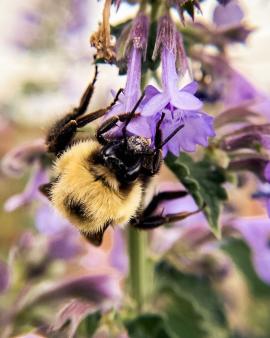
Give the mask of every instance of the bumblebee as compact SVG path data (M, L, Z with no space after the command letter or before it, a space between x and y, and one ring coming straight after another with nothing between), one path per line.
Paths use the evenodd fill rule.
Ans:
M121 91L120 89L111 105L107 107L85 115L93 93L98 71L96 66L94 80L89 84L81 98L79 106L55 123L49 131L46 140L48 152L55 154L55 162L53 168L53 177L52 181L40 187L40 191L49 198L53 206L79 230L93 245L101 245L104 232L109 226L128 224L139 229L151 229L167 223L183 219L199 211L189 212L183 212L167 215L153 215L160 202L166 200L187 196L187 191L173 191L163 192L153 197L152 201L145 207L146 190L154 176L158 174L162 163L162 148L176 133L182 129L183 125L178 126L166 139L162 141L161 125L164 115L157 124L154 145L150 144L148 139L138 136L128 136L127 127L132 118L136 118L136 111L144 96L142 95L131 112L111 117L101 124L97 129L95 139L75 140L78 129L83 127L106 114L118 100ZM122 122L122 135L118 137L114 136L108 136L108 131L117 126L117 122Z

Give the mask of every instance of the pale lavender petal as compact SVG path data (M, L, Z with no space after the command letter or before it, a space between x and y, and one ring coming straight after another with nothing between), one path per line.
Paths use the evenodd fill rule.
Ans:
M9 212L13 211L19 207L21 207L30 203L37 198L37 197L40 193L39 192L39 186L43 184L44 183L48 182L48 178L47 174L44 169L39 166L38 166L29 181L25 189L21 194L15 195L11 197L5 202L4 207L5 211Z
M266 249L268 250L264 250L260 252L256 252L253 256L252 260L254 265L254 268L261 280L268 284L270 284L270 248Z
M101 304L105 302L118 302L122 294L119 283L119 279L113 276L109 275L86 275L67 279L66 278L56 283L47 284L46 289L44 288L40 290L40 294L36 293L35 296L35 302L42 302L45 300L54 300L66 298L71 298L78 297L91 302L94 304Z
M66 229L55 234L49 238L48 249L48 256L53 259L59 259L66 260L71 259L83 252L82 244L81 244L79 232L74 229Z
M13 149L4 156L1 162L1 168L6 175L13 176L21 176L34 162L40 158L40 156L46 152L46 148L45 144L44 139L37 139L23 145L17 147Z
M146 99L147 97L151 98L151 97L160 93L160 91L158 89L151 85L148 85L145 89L145 95Z
M146 118L142 116L141 117L137 117L137 118L132 120L129 124L127 128L127 130L131 133L135 135L142 136L147 138L151 138L152 134L152 132L148 122Z
M93 304L86 302L82 300L76 300L72 300L66 304L60 310L56 315L56 317L53 321L51 326L50 333L54 333L54 335L59 334L61 337L61 331L63 327L68 325L67 333L68 337L75 337L76 332L78 327L83 319L88 315L92 313L97 308Z
M178 90L178 75L176 69L176 57L172 51L168 50L165 48L163 48L161 57L162 65L162 83L164 92L169 94L170 96L177 92Z
M124 114L125 112L125 104L123 103L117 103L119 104L115 104L113 108L107 112L105 117L104 120L105 120L113 116L118 116L116 115Z
M164 93L165 94L158 94L153 97L148 101L146 105L142 108L141 115L146 116L151 116L156 114L162 110L168 104L170 99L169 96Z
M213 15L213 20L216 25L224 27L232 26L236 25L240 23L244 16L243 10L241 8L238 3L234 2L231 2L225 6L219 5L215 8Z
M137 102L140 95L140 90L141 68L141 51L136 48L132 48L129 58L127 80L126 86L124 91L125 97L125 112L131 112Z
M198 87L199 87L197 82L195 81L193 81L191 82L185 86L179 91L183 91L188 92L191 94L195 94L198 89Z
M251 218L239 218L235 220L233 224L234 228L238 230L243 236L246 241L253 251L254 252L260 252L267 248L269 243L268 243L270 236L270 219L261 217L253 217Z
M201 109L203 104L202 103L200 100L193 95L189 93L184 91L180 91L180 92L171 93L171 103L177 108L184 110L191 110L189 111L199 110Z
M73 229L73 227L66 219L59 215L55 209L53 208L51 204L45 202L45 203L40 206L37 210L35 216L35 225L39 232L43 234L55 236L58 233L68 229Z
M195 151L197 143L203 146L208 146L208 137L212 137L215 135L213 127L213 118L203 113L186 113L184 117L182 118L182 122L184 126L172 140L168 143L168 147L170 151L175 151L175 145L172 146L173 142L179 144L179 149L184 151L191 152ZM175 128L175 122L172 122L170 129L165 132L168 134ZM176 124L180 124L179 120Z

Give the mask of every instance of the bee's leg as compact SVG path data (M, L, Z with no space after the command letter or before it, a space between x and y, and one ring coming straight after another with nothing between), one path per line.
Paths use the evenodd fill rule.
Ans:
M183 190L178 190L180 191L165 191L161 192L154 196L150 203L149 204L145 209L143 213L143 217L147 217L151 215L157 208L161 202L166 201L172 200L185 197L188 195L188 192Z
M86 125L103 116L115 105L119 98L119 95L124 91L122 90L124 89L120 88L117 93L114 99L111 104L106 107L107 108L100 109L96 111L83 116L76 119L77 124L78 128L84 127Z
M96 135L98 141L102 144L106 144L107 142L106 138L103 135L110 130L116 126L118 122L122 122L126 121L129 117L129 114L120 114L122 115L114 116L103 122L97 130Z
M126 129L132 118L136 117L137 115L135 114L138 107L143 99L145 95L145 93L144 92L136 103L131 112L126 113L114 116L105 121L102 124L98 129L96 134L97 136L98 141L102 144L106 144L107 142L106 138L102 135L104 134L116 126L118 122L125 122L125 123L122 130L122 134L125 139L126 137Z
M96 82L98 73L98 68L96 64L95 66L95 72L94 77L92 81L87 87L82 96L80 100L79 106L73 109L72 113L70 115L72 116L71 119L75 119L80 116L84 114L86 111L92 97L94 91L94 87Z
M200 208L192 212L181 212L172 214L151 216L143 217L139 219L135 219L130 223L133 227L144 230L150 230L166 224L172 223L183 220L186 218L196 214L202 211L203 209L204 208Z
M46 142L48 146L48 151L53 153L57 155L63 151L69 145L73 138L78 128L80 128L105 115L108 110L116 103L122 90L120 89L112 103L107 107L88 114L80 117L81 114L76 113L76 109L82 113L83 108L87 99L91 99L85 94L89 92L86 91L81 100L81 105L77 108L75 108L74 112L69 114L62 119L56 122L48 134Z

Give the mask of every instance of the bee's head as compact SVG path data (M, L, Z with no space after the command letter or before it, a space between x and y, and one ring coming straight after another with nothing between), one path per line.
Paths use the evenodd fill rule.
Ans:
M151 153L152 151L146 139L142 137L136 136L131 136L124 139L113 140L103 147L101 153L101 159L104 165L114 172L119 180L127 183L131 182L137 179L140 173L144 156Z

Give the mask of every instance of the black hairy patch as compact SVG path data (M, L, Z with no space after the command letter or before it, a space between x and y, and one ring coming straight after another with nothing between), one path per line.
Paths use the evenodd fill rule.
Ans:
M108 182L104 176L105 175L98 175L94 169L92 168L91 167L90 171L93 176L94 176L95 180L95 181L99 181L106 187L111 190L112 190L112 188L109 184Z
M87 220L88 218L86 215L85 211L86 207L84 203L76 200L70 196L69 196L64 199L64 205L68 212L72 215L73 215L82 220Z
M93 233L81 231L81 234L92 244L96 246L100 246L102 244L103 236L105 231L109 226L112 222L111 220L108 220L104 225L102 229L97 232Z

